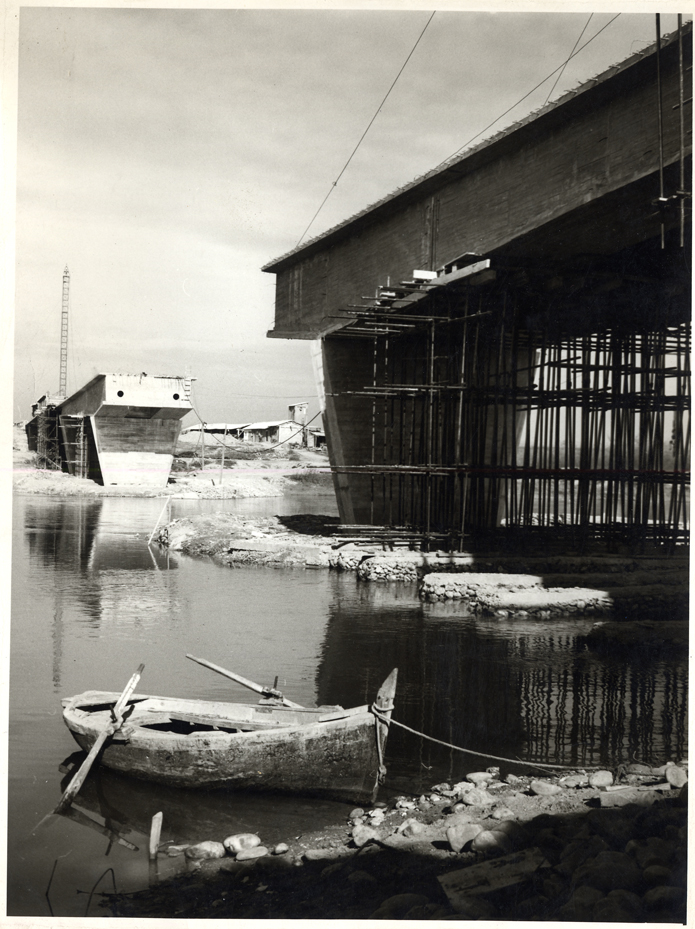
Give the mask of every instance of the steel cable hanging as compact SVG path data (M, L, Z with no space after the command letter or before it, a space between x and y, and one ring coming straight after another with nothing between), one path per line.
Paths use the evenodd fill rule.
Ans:
M593 16L592 12L588 18L568 57L563 66L546 98L544 105L547 105L567 65L571 59Z
M607 23L591 38L581 46L564 62L551 72L520 99L484 128L470 139L447 159L440 164L443 164L455 157L469 146L472 142L489 129L531 95L557 72L563 70L571 59L577 55L592 42L622 14L618 13Z
M396 84L424 35L434 16L437 11L433 11L415 43L373 116L339 174L334 182L314 215L297 242L296 248L299 246L319 214L347 168Z

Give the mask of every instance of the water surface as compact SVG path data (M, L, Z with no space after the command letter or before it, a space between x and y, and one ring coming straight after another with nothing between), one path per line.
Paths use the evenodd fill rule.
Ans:
M120 891L148 884L147 835L152 814L164 812L163 840L186 842L253 830L270 844L346 817L345 805L302 798L167 789L98 770L86 781L75 806L97 826L52 816L34 833L35 826L55 806L65 785L59 765L78 748L61 719L61 699L91 688L120 691L140 663L146 663L139 692L224 700L253 701L250 692L184 658L189 651L264 684L279 676L279 687L295 702L352 705L368 702L394 665L400 669L395 719L420 732L478 752L539 762L613 765L633 758L660 760L685 756L686 658L637 649L609 657L589 651L583 638L595 620L503 621L465 617L450 606L420 603L412 586L360 584L353 575L320 570L223 567L208 559L193 559L146 545L162 506L160 499L17 497L14 516L12 649L10 715L8 913L29 916L84 916L91 888L111 889L112 871ZM426 789L440 780L455 780L494 761L462 754L394 727L387 748L388 777L383 795ZM173 517L225 510L257 516L303 512L335 513L330 496L229 501L173 501ZM139 850L110 842L98 827L107 827ZM160 873L180 866L180 858L160 863ZM105 915L94 899L89 915Z

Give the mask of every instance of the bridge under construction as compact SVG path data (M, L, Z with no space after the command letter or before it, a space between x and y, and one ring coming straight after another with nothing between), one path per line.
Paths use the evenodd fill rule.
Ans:
M426 548L549 544L670 551L689 542L691 226L691 119L692 31L688 24L518 124L444 164L356 216L263 268L277 275L275 327L269 337L315 340L328 446L342 522L353 530L417 540Z

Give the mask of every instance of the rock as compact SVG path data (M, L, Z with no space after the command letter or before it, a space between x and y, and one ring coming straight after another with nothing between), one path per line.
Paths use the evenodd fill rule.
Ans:
M605 841L598 836L592 836L587 840L577 840L568 844L563 850L560 855L560 864L556 866L556 870L563 875L569 876L581 865L588 859L596 856L602 851L608 850L608 846Z
M654 790L643 790L632 787L609 792L601 792L600 797L600 804L602 808L614 808L633 804L641 806L651 806L659 797L659 793Z
M600 770L592 773L589 777L589 786L596 788L606 787L612 785L614 780L612 773L606 770Z
M376 826L380 825L384 822L385 816L384 810L380 808L370 811L368 815L371 826Z
M225 857L226 851L224 844L220 842L208 840L186 848L184 853L186 858L196 860L216 859Z
M477 834L472 843L471 849L476 852L498 851L504 854L509 854L512 850L512 842L506 834L500 831L483 830Z
M640 775L644 775L648 776L652 774L652 768L648 765L641 763L632 763L627 766L626 771L627 774Z
M483 831L482 826L472 823L465 823L467 824L456 825L448 827L446 831L447 838L451 847L454 852L458 853L470 842L474 840L479 833Z
M407 810L412 810L416 808L416 804L413 800L405 798L400 798L395 802L396 809Z
M289 846L285 843L278 843L273 850L273 855L282 855L286 854L289 850Z
M653 864L643 869L643 880L648 887L653 887L670 883L671 873L671 869L663 865Z
M175 857L181 855L190 846L186 845L170 845L167 849L167 855L170 857Z
M560 860L560 856L565 846L561 839L556 835L552 829L548 828L539 831L535 837L535 844L541 848L551 862L556 863Z
M514 819L515 815L513 811L509 807L505 806L498 806L492 811L491 815L493 819L506 821Z
M573 774L575 775L570 775L560 778L559 783L562 787L569 788L579 788L588 786L589 782L589 777L585 774Z
M462 796L462 802L467 805L472 806L486 806L490 805L494 802L494 798L486 790L475 787L473 787Z
M620 889L612 891L605 897L597 902L593 907L592 918L597 921L632 923L642 921L643 917L643 909L641 900L635 893Z
M688 780L687 772L680 766L674 764L672 765L667 765L665 773L666 779L671 786L679 789L684 787Z
M413 818L409 818L399 825L397 832L406 836L407 837L413 837L425 833L427 829L426 825Z
M363 885L376 884L377 880L374 876L363 870L359 869L351 872L347 877L348 882L355 885Z
M532 793L538 796L552 796L562 792L562 788L560 786L549 781L533 780L529 786Z
M567 888L567 882L561 875L553 870L548 877L542 881L543 893L549 900L558 898L562 894L564 894Z
M360 808L355 808L349 813L348 819L353 822L357 822L361 820L365 813L364 809Z
M412 909L417 906L427 906L430 902L429 898L421 894L408 893L391 896L381 903L377 910L371 914L370 919L397 919L402 918Z
M385 847L403 851L407 851L415 855L430 857L435 849L430 838L426 836L414 836L410 837L401 835L397 833L393 833L380 840ZM443 853L447 855L451 853L447 850Z
M594 858L579 867L574 873L572 881L575 887L587 885L607 893L615 889L629 890L633 891L639 889L641 885L641 870L627 853L608 850L600 853Z
M261 840L257 835L249 833L243 833L230 836L223 840L223 844L226 850L231 854L237 854L243 850L254 848L261 845Z
M553 918L557 920L578 921L586 921L591 919L594 905L605 896L602 892L592 887L585 886L576 889L566 904L553 914Z
M304 858L309 861L334 860L344 857L350 853L348 849L342 848L332 848L322 847L320 848L308 849L304 854Z
M528 835L522 826L513 819L507 819L501 821L493 827L492 832L505 834L511 842L512 846L515 850L522 848L528 844Z
M359 849L371 841L379 838L379 833L372 827L360 824L354 826L351 834L353 842Z
M473 817L471 810L465 804L457 804L448 815L444 823L445 827L447 828L454 825L459 825L471 822Z
M505 783L511 786L517 786L522 784L522 779L515 775L510 773L506 775L504 779Z
M639 842L631 843L630 854L634 857L639 867L643 870L653 865L659 865L668 866L672 858L675 846L657 836L653 836Z
M494 919L499 915L496 907L490 901L483 899L474 897L466 899L458 899L454 908L458 915L456 918L462 917L467 920L487 920Z
M681 887L669 886L660 885L649 890L643 895L642 902L647 910L675 910L681 907L685 903L686 893L685 889Z
M255 859L266 856L270 853L267 848L261 845L250 848L243 849L236 854L236 860L237 862Z
M477 786L483 786L493 779L493 775L486 771L484 772L473 772L466 775L467 780Z

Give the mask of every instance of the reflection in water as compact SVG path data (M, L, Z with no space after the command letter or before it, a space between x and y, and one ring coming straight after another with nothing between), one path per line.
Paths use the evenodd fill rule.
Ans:
M512 759L569 765L614 765L637 758L658 762L686 755L687 654L666 660L644 652L625 657L592 652L584 640L594 620L503 621L461 616L431 604L419 609L412 601L416 591L399 588L402 600L393 597L390 588L358 583L356 596L349 601L341 591L331 604L324 648L317 674L320 701L350 704L371 698L378 683L394 665L399 667L399 688L394 718L421 733L475 751ZM424 788L436 779L452 779L493 762L452 751L392 726L389 744L391 783L394 788L413 778Z
M163 615L176 615L178 603L173 586L158 582L157 573L178 568L177 559L166 550L143 544L143 539L136 533L124 537L122 527L127 526L132 509L132 498L107 498L76 502L72 500L28 501L24 509L24 525L30 563L52 572L55 577L55 608L52 628L53 658L52 677L55 688L60 690L64 632L63 617L66 601L77 604L96 631L106 624L130 624L141 626L153 623ZM75 583L75 575L80 576L80 584Z
M191 651L266 684L279 674L281 690L299 702L354 706L370 701L393 666L400 669L394 719L436 738L483 753L548 763L614 765L634 757L659 761L686 756L687 653L631 645L628 652L590 650L586 638L594 620L503 621L461 616L442 604L420 604L414 587L358 583L353 574L240 567L230 571L207 560L168 556L146 543L161 509L161 499L107 498L92 500L17 498L14 530L9 832L8 909L14 915L46 915L44 892L57 858L61 874L50 895L57 915L80 915L75 889L90 888L109 865L117 871L119 889L135 889L147 882L146 839L152 814L164 810L165 839L182 842L255 831L270 843L329 822L344 822L345 807L298 798L167 789L102 771L89 778L77 806L100 828L57 817L39 839L30 831L60 797L59 762L75 746L61 719L59 698L93 687L119 690L140 661L147 663L146 692L213 699L248 700L228 681L184 660ZM387 749L388 791L420 792L441 780L460 780L468 771L491 765L491 759L465 755L392 727ZM265 500L254 514L255 501L241 501L239 511L252 515L311 511L309 501ZM110 842L102 829L117 831L140 852ZM179 501L175 516L199 512L197 501ZM213 508L232 509L232 502L205 501Z
M162 843L182 844L199 842L203 837L219 841L234 833L249 832L261 834L265 843L272 845L295 833L302 816L311 816L314 829L345 817L345 806L337 802L293 796L273 795L270 801L268 795L228 790L200 790L194 792L126 777L104 768L95 767L89 775L76 800L77 806L95 822L139 845L146 846L153 814L163 812ZM67 789L74 766L61 782L61 790ZM84 755L76 752L75 765L79 764Z

